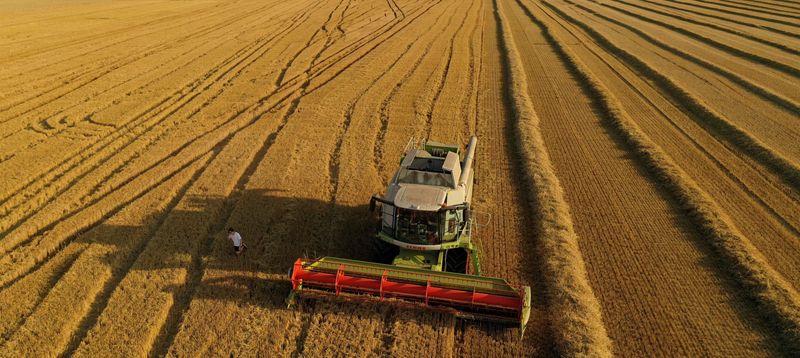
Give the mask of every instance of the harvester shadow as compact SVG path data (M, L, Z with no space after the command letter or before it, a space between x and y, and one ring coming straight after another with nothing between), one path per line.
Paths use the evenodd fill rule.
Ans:
M372 242L377 220L368 208L368 196L357 206L339 205L326 201L293 197L294 193L283 191L245 190L235 197L186 197L173 210L153 212L149 219L141 220L148 226L100 224L92 229L91 241L78 238L85 243L115 247L101 260L115 272L91 307L91 312L84 320L78 337L83 337L106 307L111 295L131 272L143 272L146 279L152 277L157 286L159 276L170 270L189 270L186 282L161 286L161 291L171 293L174 304L157 340L153 353L163 353L178 330L192 300L200 299L211 301L235 301L239 306L255 305L268 310L287 310L285 300L289 293L288 269L298 257L336 256L370 261L378 258L373 255ZM236 256L227 237L227 227L234 227L242 236L247 247L241 256ZM384 314L375 310L375 319Z
M257 273L271 281L280 281L295 260L300 257L338 256L363 260L373 260L371 241L375 225L366 203L358 206L343 206L324 201L289 197L269 195L263 190L245 190L238 198L191 197L188 203L167 213L155 212L152 219L143 221L156 223L143 230L142 226L101 224L94 228L92 244L120 247L107 255L104 262L120 272L124 269L119 260L120 255L129 256L130 270L192 269L190 261L200 261L200 269L241 273ZM227 237L227 227L234 227L240 233L247 248L241 256L236 256ZM146 238L139 246L132 248L128 240L141 235L144 230ZM224 280L216 279L208 281L220 285ZM209 223L209 219L218 220L223 221Z

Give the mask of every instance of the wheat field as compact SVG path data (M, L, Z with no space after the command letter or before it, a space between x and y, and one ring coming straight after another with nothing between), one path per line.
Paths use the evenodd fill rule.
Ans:
M800 348L800 0L182 0L8 0L0 8L0 357L77 356L311 357L680 356L799 356ZM458 319L450 315L377 304L304 299L287 309L287 270L298 256L334 256L374 261L371 243L375 222L368 210L369 196L384 190L410 137L462 144L477 135L475 205L483 273L533 288L532 316L522 339L518 328ZM236 227L249 247L244 257L233 256L226 228Z

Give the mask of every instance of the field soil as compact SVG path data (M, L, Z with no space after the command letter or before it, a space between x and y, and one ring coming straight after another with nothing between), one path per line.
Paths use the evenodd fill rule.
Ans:
M0 356L359 356L412 357L613 355L624 356L800 356L800 3L774 0L401 0L195 1L11 0L0 7ZM290 288L286 272L297 257L333 256L375 261L372 243L376 220L368 209L370 195L383 193L410 138L465 145L471 136L478 136L474 207L483 273L533 288L533 309L527 329L459 319L451 315L378 304L302 298L293 309L284 304ZM234 255L225 230L236 227L248 246L241 258Z

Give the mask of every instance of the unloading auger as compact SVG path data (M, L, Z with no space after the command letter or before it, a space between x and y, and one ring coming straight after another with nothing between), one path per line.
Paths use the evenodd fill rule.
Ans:
M370 262L330 257L316 259L298 258L289 272L293 290L288 301L292 304L296 295L312 296L323 295L351 299L364 299L444 311L466 318L518 324L522 333L529 318L531 293L529 286L513 286L503 279L481 276L478 248L473 239L475 225L471 213L471 206L474 177L473 165L477 139L472 136L462 160L459 146L428 141L418 145L411 140L401 160L400 167L392 179L383 197L374 195L369 202L372 212L380 205L380 222L375 242L384 262Z

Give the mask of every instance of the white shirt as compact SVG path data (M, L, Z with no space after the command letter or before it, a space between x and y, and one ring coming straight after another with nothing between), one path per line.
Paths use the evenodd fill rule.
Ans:
M238 232L231 232L233 233L229 233L228 238L233 241L233 245L239 247L237 246L241 246L241 244L242 238Z

